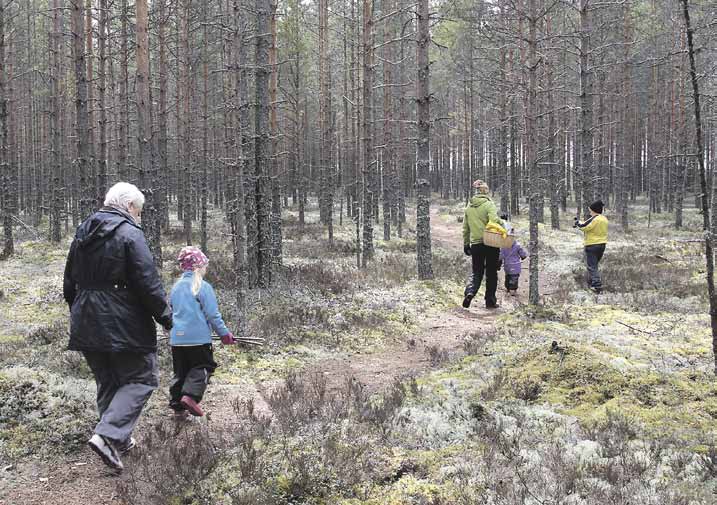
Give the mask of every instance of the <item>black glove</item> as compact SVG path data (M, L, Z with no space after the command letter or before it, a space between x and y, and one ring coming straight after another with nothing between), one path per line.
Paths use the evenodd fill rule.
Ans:
M574 218L573 228L577 228L579 223L579 218L577 217Z
M471 256L472 254L471 247L469 244L465 244L467 245L464 245L464 254L468 256Z
M170 331L172 329L173 325L173 321L171 316L163 316L158 322L166 331Z

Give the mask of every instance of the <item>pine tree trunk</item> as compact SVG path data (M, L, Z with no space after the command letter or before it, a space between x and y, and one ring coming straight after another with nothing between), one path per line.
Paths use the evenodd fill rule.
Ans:
M208 23L203 23L202 31L203 35L203 40L201 56L202 62L202 150L201 185L200 190L200 247L205 253L208 249L208 234L207 230L208 222L208 168L210 163L209 154L209 86L208 82L209 78L209 59L208 48L209 44L208 35ZM207 3L202 3L202 18L207 20Z
M431 243L430 214L430 202L431 190L429 178L430 131L431 127L430 110L431 93L430 88L430 77L429 48L430 41L429 20L429 0L419 0L417 14L417 69L418 73L416 93L417 107L417 208L416 215L417 223L416 227L417 243L417 262L418 278L424 280L433 278Z
M255 0L256 29L255 44L255 113L254 117L255 131L255 154L256 202L258 241L257 253L258 275L258 285L263 288L270 287L272 280L271 234L270 209L271 201L270 186L266 168L271 161L270 124L269 84L270 72L269 50L271 41L270 20L272 9L271 0Z
M276 0L271 0L271 6L270 22L271 42L269 50L269 62L271 71L269 95L270 105L271 165L271 214L270 221L271 231L270 235L271 245L271 260L276 268L282 264L282 221L281 217L282 179L279 174L279 160L277 156L278 150L279 128L277 114L277 102L278 76L279 70L277 52L277 5ZM329 220L329 241L333 242L333 228L331 220Z
M50 215L50 238L52 242L59 243L62 235L61 224L61 217L63 204L62 185L62 145L60 123L61 106L60 101L60 78L62 74L61 63L61 40L62 34L60 0L49 0L53 17L53 29L50 37L51 57L50 69L52 94L51 99L50 119L52 162L52 197Z
M158 187L157 173L153 166L152 151L152 129L150 88L149 18L147 0L135 0L136 16L136 61L137 65L136 76L137 134L140 169L140 180L146 200L143 212L143 225L149 246L153 254L155 263L161 270L162 262L162 253L159 217L155 203L154 189Z
M579 52L580 74L580 141L581 163L580 169L582 200L582 208L578 207L578 211L587 214L587 208L593 198L592 164L593 160L593 113L592 109L593 105L593 74L589 57L590 51L590 34L592 29L591 24L589 0L580 0L579 16L580 20L580 47Z
M71 0L71 14L73 49L73 55L75 67L75 78L76 96L75 100L77 139L77 167L79 175L79 199L81 220L87 218L92 211L93 201L91 197L94 193L90 179L89 167L90 151L90 145L88 99L87 68L85 58L85 35L84 24L85 18L84 13L83 0Z
M168 196L169 174L168 151L168 63L167 50L166 27L169 22L167 7L167 0L155 0L158 5L158 12L159 18L158 29L159 63L158 144L158 149L160 177L160 186L157 190L156 199L157 205L160 210L160 221L162 229L169 229L169 207Z
M393 168L394 164L392 144L392 90L391 86L392 74L391 70L392 60L391 45L388 41L391 36L388 29L388 23L384 24L383 35L384 44L383 51L383 108L384 119L383 126L383 139L384 147L382 154L381 174L382 178L382 203L383 225L383 239L388 242L391 238L391 221ZM384 4L385 11L391 11L392 7L391 1Z
M11 181L12 177L11 153L9 143L9 113L8 109L9 79L8 64L6 50L7 45L6 34L7 30L6 21L6 3L0 3L0 170L0 175L2 183L2 191L1 195L4 239L3 251L0 259L10 257L14 252L13 219L15 210L14 205L14 198Z
M373 177L374 167L373 138L371 106L372 102L373 70L373 0L363 0L363 31L362 35L363 53L362 111L363 159L363 199L362 203L363 213L363 251L362 266L366 267L368 263L374 256L373 230L374 188Z
M118 176L123 181L132 181L130 169L128 163L128 140L129 118L129 99L128 95L129 77L128 62L129 58L128 37L128 11L127 0L121 0L120 49L120 64L119 97L120 106L119 119L117 169Z
M190 105L192 96L192 88L190 72L191 66L190 60L191 56L189 41L191 6L192 0L182 0L181 10L180 29L182 62L180 66L180 84L182 89L181 100L181 121L182 129L182 147L180 151L181 175L181 183L178 190L182 193L182 207L183 229L186 244L190 246L193 242L192 222L193 216L192 190L193 180L192 173L193 151L191 132L191 110Z
M246 331L247 324L246 317L246 288L248 284L248 275L246 259L246 236L244 198L245 183L244 178L243 144L244 144L243 136L234 134L235 155L234 173L235 202L233 208L234 263L236 286L236 299L240 329ZM233 11L234 27L232 52L234 72L235 103L234 116L235 132L239 132L247 125L241 124L241 116L237 108L240 103L242 92L241 84L244 79L240 68L243 63L241 59L243 41L242 37L240 7L240 0L233 0Z
M699 86L698 82L693 39L693 30L691 24L688 0L681 0L687 38L687 45L690 68L690 75L693 93L695 133L701 193L701 208L703 216L703 229L705 233L705 252L707 283L710 309L710 316L712 335L712 346L715 365L715 374L717 374L717 295L714 284L714 264L713 245L714 229L715 225L714 218L710 224L710 211L704 155ZM717 184L712 187L712 217L717 209Z
M529 7L528 20L529 24L528 33L528 80L526 118L526 132L527 166L529 173L529 230L530 234L529 245L529 303L536 306L539 302L539 239L538 234L539 212L542 196L537 159L538 142L536 137L537 89L536 75L537 71L537 35L536 31L537 17L535 0L528 0Z
M106 49L109 21L107 0L100 0L99 5L98 40L98 95L99 117L98 128L99 126L99 154L97 157L97 191L99 199L98 206L103 205L103 198L107 190L107 159L108 155L106 91L107 59Z
M95 83L94 66L93 35L92 0L86 0L85 17L85 43L86 49L85 56L87 67L87 96L88 130L89 139L88 150L89 154L88 163L88 184L92 192L93 198L91 203L93 210L99 208L102 204L104 200L104 194L99 193L95 148L95 132L96 124L94 110L95 105L94 90Z

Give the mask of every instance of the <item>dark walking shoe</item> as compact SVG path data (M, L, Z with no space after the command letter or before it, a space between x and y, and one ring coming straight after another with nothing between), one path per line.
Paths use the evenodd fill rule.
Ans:
M204 416L204 412L197 402L189 396L186 395L181 397L180 403L185 407L188 412L194 416L199 417Z
M474 296L475 295L469 295L471 294L465 296L462 304L463 308L467 308L466 309L470 307L472 300Z
M598 287L590 287L590 289L593 293L597 294L601 294L602 292L602 288Z
M499 309L500 307L500 305L496 303L486 303L486 308L489 309L493 310L494 309Z
M114 469L119 471L123 470L123 465L118 452L110 440L98 434L94 434L88 442L88 444L93 451L98 454L106 465Z
M137 446L135 437L130 437L125 443L121 444L116 444L116 447L120 454L120 455L124 456Z

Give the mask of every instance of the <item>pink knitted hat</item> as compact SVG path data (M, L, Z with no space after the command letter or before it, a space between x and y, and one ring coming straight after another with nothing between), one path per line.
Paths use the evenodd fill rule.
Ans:
M207 265L209 261L205 254L198 248L194 246L187 246L182 248L179 254L178 259L181 269L186 272L190 272Z
M488 193L489 191L489 187L487 183L485 181L478 179L473 182L472 186L477 189L482 193Z

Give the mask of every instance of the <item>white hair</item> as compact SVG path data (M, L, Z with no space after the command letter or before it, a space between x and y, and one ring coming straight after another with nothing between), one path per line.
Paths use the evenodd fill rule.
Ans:
M134 185L126 182L119 182L111 187L106 194L104 202L104 206L114 207L124 211L128 211L130 206L131 205L138 209L142 209L145 202L145 198L141 191Z

